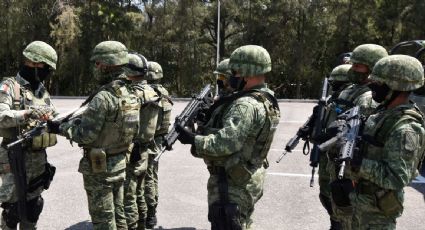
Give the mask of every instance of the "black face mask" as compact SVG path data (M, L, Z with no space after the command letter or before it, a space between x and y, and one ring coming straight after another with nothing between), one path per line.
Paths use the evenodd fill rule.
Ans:
M372 83L367 86L370 88L372 92L372 97L376 102L381 103L385 100L391 90L386 84L382 84Z
M331 81L333 82L329 82L331 86L331 88L333 92L340 91L342 87L343 86L347 83L346 82L336 81Z
M246 80L245 82L244 78L240 77L236 77L233 75L229 77L229 83L230 87L236 90L237 91L239 91L243 89L246 84Z
M20 76L30 83L32 89L34 90L38 89L40 83L47 79L48 75L50 74L50 70L48 66L46 65L45 67L41 68L35 67L31 67L24 65L20 68L19 74Z

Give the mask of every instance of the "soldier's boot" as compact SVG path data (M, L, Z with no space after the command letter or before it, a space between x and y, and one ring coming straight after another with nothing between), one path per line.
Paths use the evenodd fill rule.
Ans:
M1 221L0 226L2 230L16 230L19 222L19 220L17 208L17 203L11 203L5 202L1 204L1 208L3 208L3 210L1 216Z
M137 230L146 230L144 221L138 221Z
M342 229L342 224L339 222L335 220L333 220L332 218L330 219L331 225L330 230L342 230L343 228Z

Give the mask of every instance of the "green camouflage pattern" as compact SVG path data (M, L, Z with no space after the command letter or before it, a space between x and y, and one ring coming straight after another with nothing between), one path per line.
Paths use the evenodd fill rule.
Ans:
M349 195L354 208L353 223L353 229L395 229L396 219L402 214L403 210L404 193L403 189L418 175L417 168L419 162L423 154L425 143L425 132L422 115L419 114L413 103L401 105L391 109L383 110L369 117L365 124L364 130L364 134L374 137L384 145L380 146L367 144L362 148L362 154L364 157L359 170L356 173L352 172L350 174L353 180L357 181L358 186L365 188ZM412 113L417 115L411 116Z
M240 77L248 77L262 75L271 71L272 67L271 60L270 56L267 50L260 46L254 45L245 45L247 46L242 46L238 48L231 54L228 66L231 70L238 72Z
M260 156L262 151L257 151L266 147L264 142L258 142L257 140L262 139L263 132L259 133L270 118L263 103L250 96L245 96L233 101L229 106L221 105L212 113L212 117L205 126L205 136L199 134L195 138L195 147L197 156L202 157L209 168L215 166L224 167L228 176L228 181L229 203L235 203L239 206L241 214L241 221L244 229L250 229L252 222L252 217L255 203L262 197L265 174L264 161L266 156ZM218 175L211 173L207 184L209 205L219 201L218 182ZM251 165L249 172L245 171L239 174L237 169L244 168L249 161ZM272 94L274 93L263 85L254 88L266 92Z
M128 67L124 67L125 72L127 76L141 76L145 74L147 72L143 71L143 69L147 69L147 65L148 63L146 59L142 56L142 57L136 54L130 53L128 55L128 60L129 58L128 64L138 68L140 69L136 69ZM142 59L143 57L144 59L144 60Z
M139 222L139 219L144 220L144 215L141 219L140 216L147 211L139 210L138 199L138 193L143 192L144 186L144 179L146 174L146 170L148 165L148 156L147 147L142 147L140 153L141 159L136 162L128 162L126 170L126 177L124 185L124 207L127 223L128 229L136 229L139 227L144 227L144 224ZM137 225L141 224L141 226Z
M348 72L352 65L350 64L343 64L334 68L331 73L328 79L330 81L337 81L346 82L350 81L348 76Z
M157 126L155 134L155 137L167 134L170 126L171 124L171 112L173 104L171 103L168 90L160 84L150 84L151 87L155 89L155 90L161 98L159 103L160 109L158 117Z
M116 41L104 41L98 44L97 44L93 50L92 55L90 59L92 61L97 61L109 66L122 65L127 64L129 60L128 57L128 51L124 44L120 42Z
M148 165L145 178L144 195L144 199L138 199L141 201L139 205L146 209L146 213L142 216L146 217L146 221L147 220L156 216L156 211L158 204L158 199L159 195L158 190L158 162L154 160L156 156L157 152L156 151L153 155L152 152L151 148L149 151ZM144 200L145 204L142 203Z
M379 82L387 84L390 89L398 91L412 91L421 87L424 83L424 69L420 61L413 57L405 55L393 55L383 58L377 62L369 78L372 82L373 81Z
M126 116L126 107L120 104L122 99L135 97L135 95L127 93L122 87L126 88L130 85L124 85L117 88L109 86L98 92L88 104L87 108L77 120L72 120L60 125L61 134L84 147L85 151L91 148L100 148L104 150L108 156L106 158L106 167L105 172L100 172L94 173L87 153L80 161L79 172L83 174L84 183L84 187L86 191L89 205L89 210L92 220L95 229L127 229L126 220L124 212L124 183L127 160L126 154L129 150L131 142L139 130L127 130L127 125L138 126L139 122L138 118L140 105L138 100L137 102L139 106L136 111L137 115L129 117ZM121 137L123 132L128 134L132 134L131 138L123 140ZM119 75L115 78L125 78L126 76ZM124 120L119 117L127 117Z
M13 137L14 130L19 125L25 131L37 125L38 121L24 118L24 112L31 107L49 107L52 111L52 115L57 115L56 111L50 100L50 96L46 89L43 87L36 93L30 90L25 90L22 86L28 83L18 75L16 78L5 78L0 84L0 135L5 143ZM7 202L12 203L17 202L17 200L14 175L10 171L8 152L5 148L0 147L0 202ZM34 149L31 142L27 142L23 148L25 156L25 166L28 183L45 172L45 167L48 162L45 148L40 148ZM27 194L27 199L30 200L40 196L45 189L41 186L32 192ZM13 102L16 98L17 89L14 87L20 87L19 92L21 98L27 98L23 102L18 105L14 105ZM27 229L35 229L36 223L24 222L19 223ZM2 219L2 224L5 222Z
M231 59L223 59L218 65L213 73L218 75L223 75L227 77L231 75L231 72L229 68L229 60Z
M51 67L52 68L56 70L56 66L58 58L56 51L48 44L42 41L33 41L24 49L23 54L26 58L33 62L40 63L45 63Z
M120 229L126 230L127 226L123 202L124 198L124 187L123 185L125 177L125 169L113 173L83 174L84 189L86 190L89 212L93 225L93 230L115 230ZM122 155L117 157L119 158L123 156Z
M351 63L356 64L363 64L369 67L370 72L373 68L376 62L382 58L388 56L388 53L385 48L379 45L373 44L364 44L357 46L353 51L350 60Z
M338 99L347 101L353 103L354 106L358 106L360 107L360 111L362 115L367 116L371 115L375 110L378 105L373 99L371 90L367 87L367 85L358 84L354 84L349 86L343 90L338 98ZM345 106L341 105L342 110L345 111L350 108ZM364 91L365 90L366 92L359 94L360 91Z
M148 71L144 79L149 80L157 80L163 78L163 71L161 65L158 63L157 62L149 61L148 64Z

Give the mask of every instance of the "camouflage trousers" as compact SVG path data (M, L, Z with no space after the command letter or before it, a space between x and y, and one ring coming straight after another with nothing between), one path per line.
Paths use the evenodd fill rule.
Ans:
M124 206L123 202L124 198L124 188L125 170L121 170L114 173L83 174L84 187L86 191L87 195L89 211L93 225L93 230L127 230L127 225L124 210Z
M138 201L138 197L143 195L145 180L146 171L147 165L147 157L148 155L146 151L140 152L141 158L138 162L128 164L126 170L127 174L126 179L124 185L124 207L127 223L128 229L144 229L144 222L146 210L141 210Z
M359 230L392 230L396 229L396 218L400 215L388 216L384 215L382 211L377 207L376 203L377 203L375 195L369 195L361 194L354 192L350 194L350 199L353 206L352 229Z
M254 211L254 206L257 202L263 195L263 189L266 171L264 167L261 167L254 172L251 177L247 182L234 181L228 177L228 194L229 202L233 203L238 205L240 213L240 220L242 227L242 229L246 230L253 229L253 224L252 215ZM220 201L219 186L219 176L211 174L208 181L207 185L208 195L208 203L210 207L215 203Z
M140 206L142 207L141 210L146 210L146 212L142 215L146 217L147 222L150 222L152 218L156 218L156 210L158 203L158 162L154 161L156 154L149 154L148 163L145 180L144 191L138 194L143 194L144 198L140 197L138 198Z
M352 224L353 208L351 204L351 206L343 207L339 206L333 201L331 193L329 192L331 200L333 215L332 213L331 219L335 220L341 224L342 229L347 230L351 230L352 228ZM334 159L336 155L329 155L329 152L328 155L327 171L329 174L329 182L333 182L333 181L337 180L337 175L335 162L328 159ZM329 188L330 190L330 185Z

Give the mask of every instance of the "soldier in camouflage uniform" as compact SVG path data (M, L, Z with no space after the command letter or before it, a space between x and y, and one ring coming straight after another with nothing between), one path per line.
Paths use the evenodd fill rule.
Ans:
M345 64L337 66L333 69L328 79L329 83L331 86L331 102L326 109L325 119L324 122L326 127L332 122L336 119L336 111L338 110L337 103L338 103L337 99L343 90L351 85L350 80L349 82L348 72L351 68L351 64ZM323 154L320 158L319 165L319 182L320 190L319 197L321 202L323 206L327 211L330 216L331 227L329 228L332 230L337 229L341 229L341 225L336 219L333 213L331 201L330 180L331 179L327 168L328 162L327 156Z
M41 41L34 41L27 46L23 52L25 59L16 77L4 78L0 85L0 134L3 138L0 149L0 161L1 166L0 171L0 200L3 211L1 219L1 229L17 229L17 224L20 223L20 229L36 229L36 224L38 220L44 204L41 194L49 185L55 172L55 168L47 162L46 148L56 144L56 136L53 134L43 134L35 137L30 141L23 143L22 147L26 157L25 161L25 165L27 180L26 220L20 220L18 213L17 200L14 177L10 170L8 152L5 148L6 145L16 139L18 135L34 127L41 121L45 121L56 114L55 110L51 102L49 94L42 83L48 76L52 69L56 69L57 57L56 51L49 45Z
M126 74L131 81L133 82L131 86L134 92L140 99L141 104L140 115L140 129L138 134L133 143L134 143L133 150L130 155L130 159L127 165L126 174L126 180L124 186L124 205L127 221L128 229L145 229L145 215L148 210L144 210L139 214L137 202L137 193L143 193L145 184L144 181L146 172L148 165L148 148L153 140L156 129L159 111L159 97L153 88L148 85L145 77L148 71L147 60L141 54L129 54L129 63L126 68Z
M139 221L143 223L143 218L145 218L146 229L152 229L157 223L156 210L158 203L158 162L154 160L157 155L163 148L162 144L165 136L168 132L169 127L171 123L171 111L173 104L166 89L159 82L163 77L162 67L156 62L149 61L148 64L148 71L144 79L148 80L149 85L153 88L160 98L159 103L159 110L154 139L150 144L148 152L149 152L147 172L145 178L145 184L144 189L140 189L138 192L138 200L140 220Z
M112 81L99 88L89 102L86 110L81 114L80 118L74 119L61 124L49 123L49 129L64 136L74 142L78 143L84 150L84 156L80 161L79 172L83 174L84 187L87 195L89 210L94 229L104 230L127 229L123 203L125 171L127 159L126 155L135 136L138 132L140 103L137 97L132 93L123 71L123 66L128 63L128 53L126 48L122 43L114 41L105 41L98 44L94 49L91 59L95 65L99 80L105 83Z
M404 193L403 188L409 184L417 175L417 166L423 156L425 144L425 130L423 116L418 108L408 99L411 92L424 84L424 71L420 62L413 57L402 55L391 55L377 62L369 78L373 82L369 85L372 90L374 100L380 103L380 109L366 120L362 136L363 142L359 152L351 162L351 176L355 183L355 192L350 194L351 203L354 207L352 229L387 229L385 230L396 229L396 218L402 214L403 209Z
M268 163L266 158L277 126L279 122L280 114L279 108L273 92L265 86L265 74L271 71L271 60L267 51L262 47L253 45L241 46L233 52L230 58L229 67L233 72L233 76L229 78L230 85L240 93L232 95L233 100L220 100L215 103L216 108L211 112L211 117L203 128L204 132L202 135L196 135L181 127L177 127L180 142L184 144L192 144L194 148L193 154L198 157L203 158L210 173L210 177L207 184L209 211L208 218L211 223L212 229L252 229L252 217L255 203L262 197L265 174Z
M360 111L363 116L367 117L376 109L377 103L373 100L371 91L367 86L368 81L368 76L372 70L376 62L382 58L388 56L387 51L381 46L373 44L363 44L354 49L350 58L352 65L349 71L348 75L350 79L354 84L343 90L334 104L335 110L334 118L339 114L355 106L360 106ZM351 187L351 182L349 179L337 180L337 172L338 168L335 164L334 160L338 155L340 150L338 147L334 147L327 152L329 161L327 168L331 178L331 188L335 191L340 191L340 188L350 185ZM351 221L352 209L351 205L341 204L335 204L336 199L332 199L332 203L333 217L341 223L343 229L351 229ZM348 194L343 194L340 192L333 192L332 195L345 196L345 200L348 200ZM332 120L327 124L331 124Z

